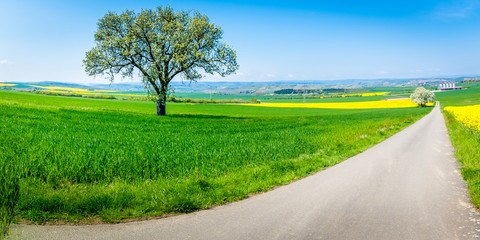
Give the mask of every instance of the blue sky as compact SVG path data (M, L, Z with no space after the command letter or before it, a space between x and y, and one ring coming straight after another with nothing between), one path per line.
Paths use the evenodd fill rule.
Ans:
M12 1L0 0L0 81L55 81L84 83L93 82L108 82L102 77L91 78L84 71L82 63L85 53L93 47L97 21L109 10L120 13L126 9L138 11L143 8L154 8L160 5L169 5L175 9L196 10L209 16L212 22L222 27L224 34L223 40L237 51L240 68L236 74L221 78L217 76L206 76L204 80L250 81L297 80L311 80L426 77L468 74L480 74L479 62L480 50L480 0L434 1L339 1L219 1L24 1L20 0Z

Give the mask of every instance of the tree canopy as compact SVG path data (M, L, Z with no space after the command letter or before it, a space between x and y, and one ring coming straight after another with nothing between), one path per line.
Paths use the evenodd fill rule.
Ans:
M222 77L235 72L238 68L236 60L236 52L226 44L220 41L223 33L220 27L210 22L208 17L196 11L184 11L176 12L170 7L159 7L155 10L143 10L138 14L128 10L120 14L109 12L98 21L98 28L95 34L96 46L85 54L84 64L86 71L89 75L107 74L112 82L117 74L126 77L132 77L134 73L138 73L153 100L157 102L157 115L164 115L169 84L175 77L180 77L185 80L195 81L202 78L202 73L212 74L217 73Z
M422 107L425 107L427 103L432 102L432 104L435 100L435 96L434 93L422 87L419 87L414 90L414 92L410 95L410 99L417 104Z

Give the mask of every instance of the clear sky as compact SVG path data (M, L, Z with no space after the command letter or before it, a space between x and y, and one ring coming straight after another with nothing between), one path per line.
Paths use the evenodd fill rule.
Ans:
M0 82L11 81L55 81L84 83L93 82L107 82L104 78L87 76L81 63L85 53L93 47L97 21L109 10L119 13L126 9L138 11L144 8L169 5L175 9L197 10L210 17L212 22L222 27L224 34L223 40L237 51L240 68L237 73L222 79L217 76L208 76L203 80L249 81L354 79L375 78L402 78L473 74L480 74L480 0L439 0L435 1L409 0L377 1L368 0L358 1L256 1L252 0L234 1L215 1L211 0L191 1L121 1L86 0L82 1L44 1L0 0Z

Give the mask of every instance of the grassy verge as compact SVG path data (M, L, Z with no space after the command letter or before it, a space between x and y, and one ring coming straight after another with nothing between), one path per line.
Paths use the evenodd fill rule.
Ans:
M339 162L362 151L404 128L429 112L431 108L342 110L326 109L266 108L228 105L184 104L169 104L167 117L156 117L154 103L60 97L0 91L0 140L3 144L0 154L20 148L11 158L19 169L20 183L20 194L16 214L27 221L39 223L52 222L86 222L98 219L108 222L116 222L131 218L145 218L193 211L244 198L250 194L267 190L303 177Z
M446 120L447 126L452 143L455 149L455 155L461 165L461 173L468 186L473 204L478 208L480 208L480 133L477 131L469 129L459 122L448 112L444 111L444 115Z
M461 172L463 177L466 182L469 189L472 202L477 208L480 208L480 132L467 128L460 122L456 120L452 114L446 111L443 111L446 123L452 143L455 149L455 155L461 166ZM437 98L441 103L442 107L451 106L463 106L480 104L480 88L474 84L467 84L471 88L464 90L437 92L436 94Z

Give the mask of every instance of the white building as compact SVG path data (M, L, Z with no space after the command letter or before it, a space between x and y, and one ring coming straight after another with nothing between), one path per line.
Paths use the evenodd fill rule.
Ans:
M437 88L441 91L448 90L459 90L463 88L461 87L456 87L455 82L452 82L448 83L441 83L439 84L439 88Z

